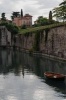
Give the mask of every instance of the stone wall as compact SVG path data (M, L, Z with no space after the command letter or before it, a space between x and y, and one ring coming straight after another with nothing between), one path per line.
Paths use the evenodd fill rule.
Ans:
M11 46L11 32L8 31L5 26L0 26L0 46Z
M40 47L41 51L49 54L57 55L62 56L66 56L66 26L61 26L63 27L59 27L51 29L50 29L48 33L48 37L46 43L45 42L45 35L46 35L45 31L44 31L42 40L40 44Z
M54 28L47 30L49 31L44 30L43 32L40 32L40 39L38 40L39 42L39 49L40 47L39 51L45 54L52 55L64 58L66 58L66 26L62 26ZM20 35L18 36L16 45L20 47L21 49L30 50L28 51L33 50L35 49L33 48L35 44L35 34L37 33L29 33L28 35L28 33L24 35Z

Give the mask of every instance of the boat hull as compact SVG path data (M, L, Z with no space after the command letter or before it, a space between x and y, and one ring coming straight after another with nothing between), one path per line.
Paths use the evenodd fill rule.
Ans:
M46 72L44 73L45 79L58 81L64 81L65 80L65 76L61 74L50 72Z

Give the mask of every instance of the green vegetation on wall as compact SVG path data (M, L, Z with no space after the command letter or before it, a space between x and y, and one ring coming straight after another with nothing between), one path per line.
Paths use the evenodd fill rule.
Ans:
M30 34L29 32L25 34L23 35L28 38Z
M33 46L33 50L36 51L40 51L40 32L38 30L35 34L35 37Z
M39 31L44 30L48 28L49 29L62 26L66 25L66 22L62 23L64 22L59 22L61 23L57 23L48 25L36 27L32 28L22 29L19 30L19 34L25 34L29 32L31 35L31 32L34 33L37 31Z
M44 34L43 35L44 30L41 30L40 35L40 37L41 41L42 41Z
M2 22L1 24L0 22L0 26L5 26L8 30L9 31L13 34L11 35L15 35L18 34L19 30L19 28L13 24L12 23Z

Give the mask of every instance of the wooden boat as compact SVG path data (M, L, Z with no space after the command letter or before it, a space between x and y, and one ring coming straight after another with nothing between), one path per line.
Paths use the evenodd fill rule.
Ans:
M65 75L57 73L51 72L45 72L44 75L46 79L56 80L58 81L61 80L59 81L64 81L65 77Z

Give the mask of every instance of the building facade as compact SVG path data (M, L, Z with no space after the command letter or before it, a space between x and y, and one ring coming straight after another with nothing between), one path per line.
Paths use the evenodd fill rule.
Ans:
M13 22L16 26L21 26L26 25L28 27L32 26L32 16L28 14L25 14L25 15L21 17L22 16L14 17Z

